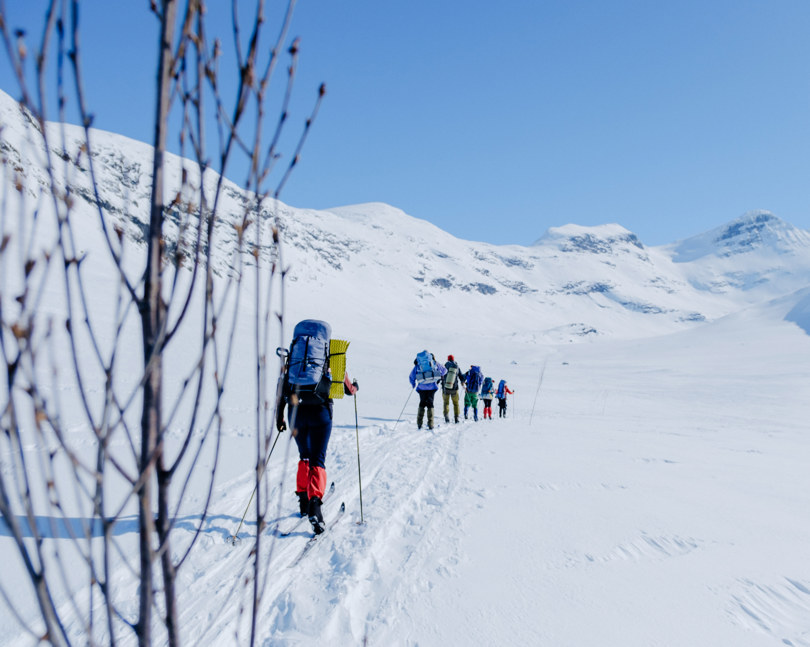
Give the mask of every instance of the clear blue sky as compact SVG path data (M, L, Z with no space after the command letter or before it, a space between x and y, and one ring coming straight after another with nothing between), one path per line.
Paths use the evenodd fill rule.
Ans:
M329 91L298 168L281 197L292 206L319 208L371 201L387 202L461 237L500 243L530 244L550 226L619 222L652 246L694 235L761 207L801 227L810 228L810 7L808 0L681 0L667 3L644 0L502 0L300 0L291 32L303 39L293 125L304 121L321 80ZM84 73L96 127L151 141L156 21L148 10L148 0L91 0L82 3ZM44 0L6 0L9 24L32 26L40 22ZM0 58L0 87L16 97L6 56ZM231 31L218 19L227 45ZM239 182L244 174L236 169L230 175Z

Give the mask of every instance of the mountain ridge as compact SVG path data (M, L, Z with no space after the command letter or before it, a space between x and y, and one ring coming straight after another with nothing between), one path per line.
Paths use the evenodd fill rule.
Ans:
M655 335L712 320L752 304L810 286L810 234L763 210L749 212L714 229L666 246L647 246L632 232L618 223L587 227L574 224L552 227L531 245L499 245L460 239L391 205L375 202L319 210L296 208L270 199L256 219L264 229L279 221L286 274L295 288L306 288L289 304L293 312L309 312L324 292L336 292L385 329L393 321L402 326L453 326L444 320L485 321L485 334L496 335L499 331L558 339L561 330L571 330L570 341L610 336ZM55 175L56 191L79 196L74 212L82 227L100 228L98 214L122 229L134 246L143 246L148 213L150 146L110 133L91 132L93 160L99 191L99 201L91 189L88 158L80 153L84 130L67 126L69 151L51 147L60 171ZM0 113L5 123L1 135L5 192L13 196L20 181L29 188L22 201L38 202L37 191L50 192L50 182L41 165L46 151L13 99L0 92ZM262 259L277 260L270 232L241 239L234 227L244 215L251 198L227 179L219 213L213 260L216 273L233 272L235 254L242 244L241 262L250 266L256 239ZM167 155L167 195L183 195L182 176L193 186L199 185L195 164ZM168 250L181 246L181 214L168 214L166 232ZM210 171L204 180L212 187L217 176ZM350 324L353 313L337 314Z

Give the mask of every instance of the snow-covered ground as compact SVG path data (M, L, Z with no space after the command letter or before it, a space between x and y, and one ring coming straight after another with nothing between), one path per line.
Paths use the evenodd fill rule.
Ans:
M551 348L515 365L488 363L510 379L516 391L509 419L442 425L433 432L415 429L413 400L403 421L393 430L399 407L358 397L365 525L357 525L359 511L354 413L350 402L340 403L327 467L338 488L329 511L345 500L349 512L294 570L286 568L308 538L306 530L276 540L261 630L265 644L476 645L753 645L810 645L809 493L810 339L797 325L782 321L791 300L783 300L696 330L650 340ZM236 581L234 566L246 562L245 549L223 543L251 486L247 474L220 491L216 509L224 516L211 526L211 542L194 560L200 576L189 584L183 602L203 644L221 644L232 639L238 607L233 598L211 595ZM407 395L406 367L391 367L401 378L397 395ZM295 507L292 495L285 495L284 517ZM532 415L541 366L546 366ZM364 362L354 364L362 384ZM287 460L288 480L295 461Z
M394 423L410 391L406 379L410 366L391 366L382 347L369 343L365 353L350 354L350 371L362 384L357 397L365 524L359 526L360 510L353 401L339 401L327 468L337 490L326 508L328 518L343 500L349 511L295 568L288 568L311 534L305 526L274 540L259 630L263 645L352 644L387 645L752 645L810 645L809 473L810 337L800 326L783 318L808 296L799 293L692 330L650 339L515 350L493 349L459 361L481 361L486 372L508 378L515 391L507 418L416 430L413 397L400 424ZM226 432L223 467L205 537L181 572L181 605L185 644L243 644L247 634L243 606L249 602L244 581L254 529L248 522L236 547L228 543L251 492L253 439L236 428ZM295 502L290 486L297 456L285 435L270 462L271 491L280 498L279 528L292 524ZM0 645L29 645L30 638L19 636L13 619L4 615L0 625ZM427 330L422 343L441 357L455 348L433 342ZM134 542L135 523L120 530L122 545ZM0 536L7 562L15 558L10 539ZM373 331L360 329L357 338L373 338ZM3 585L15 570L3 567ZM388 375L375 388L372 375Z
M761 212L667 248L646 248L621 226L555 228L534 246L502 248L461 240L385 205L363 205L319 213L283 207L291 268L286 325L306 316L330 320L336 337L349 339L348 370L361 384L356 400L338 400L326 467L336 491L324 508L328 522L343 501L348 512L291 568L311 534L305 524L280 537L295 521L292 485L297 455L288 434L281 435L266 476L272 503L257 645L367 645L720 646L810 646L810 469L810 264L806 255L810 235ZM211 509L202 537L179 572L181 634L186 645L241 645L247 642L253 524L249 513L236 546L229 543L252 492L257 445L254 430L252 345L237 342L231 370L238 378L226 394L222 446ZM514 389L507 419L415 428L416 406L407 378L414 355L425 347L442 360L451 352L465 369L473 362ZM109 333L117 284L110 272L91 209L77 210L91 310ZM81 505L64 521L41 506L46 555L59 555L66 566L64 590L57 591L57 608L86 610L88 591L82 571L71 569L70 525L87 521ZM36 604L7 526L0 520L1 586L27 622L37 617ZM121 552L111 583L123 614L137 616L138 596L125 561L137 551L135 510L114 529ZM25 256L15 244L26 219L7 214L1 225L12 237L0 260L3 307L12 310ZM128 198L114 193L121 185L111 171L101 175L121 221L137 233L145 185L142 176L130 177ZM109 135L98 140L114 167L136 175L144 164L141 146ZM173 538L176 550L189 542L207 492L192 487ZM0 606L0 646L34 645L5 606ZM67 370L53 384L69 420L76 393ZM43 291L42 312L62 317L58 280ZM236 340L251 339L251 300L246 297ZM48 450L32 433L24 444L25 459L38 461ZM122 365L138 367L139 344L121 348ZM1 444L0 469L10 479L17 462ZM15 215L16 195L5 175L4 207ZM80 617L66 627L77 644L85 644ZM6 104L7 142L20 145ZM126 247L135 272L140 265L137 241ZM195 356L192 336L172 357ZM89 433L79 424L66 427L79 442ZM122 629L122 645L135 644L132 632ZM53 234L42 215L38 236ZM358 442L362 483L362 525L358 476Z

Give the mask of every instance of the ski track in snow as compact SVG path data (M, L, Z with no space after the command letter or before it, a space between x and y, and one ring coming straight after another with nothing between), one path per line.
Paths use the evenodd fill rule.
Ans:
M372 460L363 465L363 491L374 492L372 508L364 510L365 523L360 526L355 457L341 451L327 459L328 478L337 480L336 492L324 507L327 523L343 500L348 501L350 513L320 538L296 568L286 569L312 534L306 521L287 537L274 537L272 531L265 532L265 542L274 542L263 598L259 636L264 645L306 644L318 640L344 641L349 634L358 645L369 636L369 627L384 628L391 618L402 618L415 599L430 591L436 579L449 577L457 560L453 555L460 524L446 505L459 484L459 453L465 425L440 425L433 431L415 429L414 423L400 423L395 432L397 452L378 451L379 446L390 442L391 426L362 428L364 448ZM192 628L191 638L207 644L247 640L248 628L239 618L248 599L245 581L252 539L242 530L238 545L221 547L217 539L203 538L204 558L182 573L180 608L184 626ZM222 603L211 605L211 595ZM412 573L422 573L415 583Z

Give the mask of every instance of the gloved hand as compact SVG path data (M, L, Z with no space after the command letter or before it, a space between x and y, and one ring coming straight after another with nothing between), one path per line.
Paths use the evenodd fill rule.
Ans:
M358 382L355 378L352 382L352 386L354 387L355 391L359 390Z
M287 426L283 418L281 418L277 420L277 430L280 432L284 432L287 428Z

